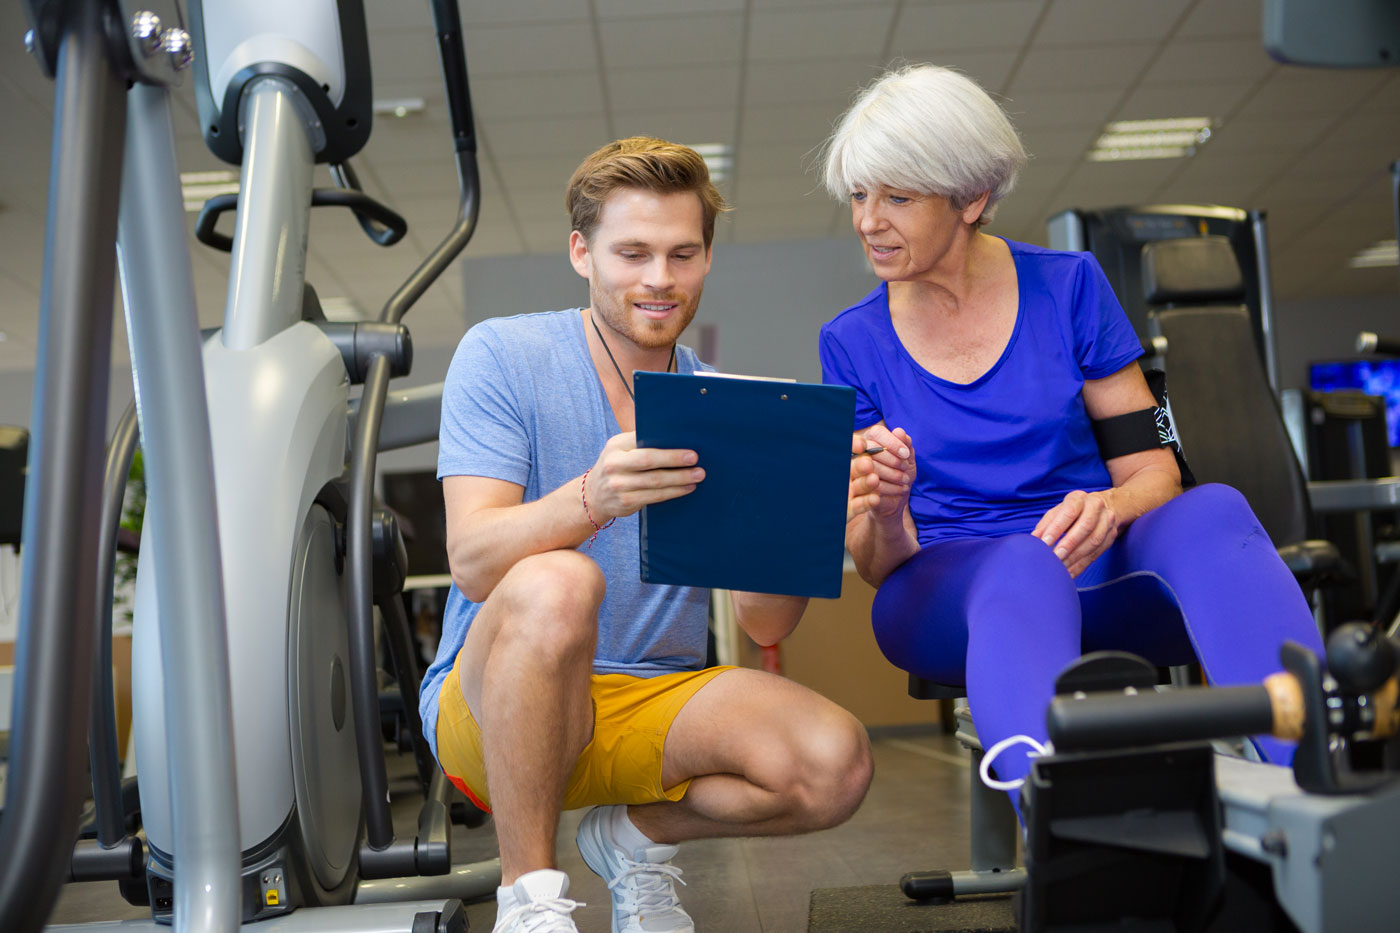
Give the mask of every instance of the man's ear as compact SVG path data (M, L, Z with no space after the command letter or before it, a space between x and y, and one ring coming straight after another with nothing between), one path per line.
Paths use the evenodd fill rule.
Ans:
M578 274L583 277L591 280L592 272L592 257L587 240L579 231L575 230L570 233L569 246L569 256L572 264Z

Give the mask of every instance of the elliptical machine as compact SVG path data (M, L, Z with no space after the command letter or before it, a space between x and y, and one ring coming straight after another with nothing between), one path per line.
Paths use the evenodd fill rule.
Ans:
M437 773L413 841L393 838L379 720L372 606L381 606L400 673L412 672L412 653L401 652L403 548L392 520L371 514L371 488L389 377L407 373L413 350L401 316L468 243L479 211L475 139L455 0L433 0L461 185L458 223L369 324L326 323L303 272L310 207L348 206L371 237L386 246L403 237L403 219L361 192L347 161L368 139L372 106L364 15L359 1L192 3L189 33L175 0L27 0L33 51L57 81L53 169L26 520L17 701L10 793L0 834L0 929L39 929L62 880L120 879L130 898L146 887L155 921L183 930L225 929L275 916L277 929L464 930L460 898L489 894L499 881L499 863L454 870L450 864L445 784ZM99 566L99 514L114 232L119 255L149 493L135 604L133 724L147 846L100 831L96 844L74 848L82 745L102 587L99 574L71 580L70 569ZM208 203L197 226L199 239L232 252L225 326L204 336L198 332L166 89L193 68L204 136L217 155L241 165L241 194ZM390 447L434 438L440 396L405 395ZM98 824L111 827L115 754L93 741ZM124 476L136 435L128 423L114 438L107 476ZM340 189L312 191L315 163L331 161ZM360 880L397 876L395 894L430 900L384 904L386 887ZM215 232L218 216L238 205L232 238ZM347 398L352 381L365 385L357 406Z

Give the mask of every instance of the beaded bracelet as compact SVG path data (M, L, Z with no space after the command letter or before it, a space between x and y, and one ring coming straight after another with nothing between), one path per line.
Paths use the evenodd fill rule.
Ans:
M586 483L587 477L592 468L590 466L584 473L581 478L581 496L586 516L594 530L593 534L588 541L589 548L591 548L600 531L609 527L616 521L616 516L604 524L600 526L593 518L587 502L586 493Z

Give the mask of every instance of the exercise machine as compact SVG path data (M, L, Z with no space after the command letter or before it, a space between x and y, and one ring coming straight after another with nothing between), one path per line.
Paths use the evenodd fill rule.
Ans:
M462 899L494 892L500 865L451 866L445 788L438 774L412 840L396 840L390 823L375 670L373 606L381 607L399 673L413 681L411 653L401 651L403 544L391 519L372 513L375 452L435 437L440 392L388 394L389 378L409 371L413 344L400 318L468 243L479 211L475 137L455 0L432 0L460 181L459 218L447 236L387 302L377 322L327 323L304 273L309 210L320 205L348 207L375 242L390 246L404 235L403 220L360 190L349 160L367 140L372 120L367 36L360 2L191 2L187 24L176 0L27 0L30 49L56 81L55 131L24 531L24 579L10 788L0 835L0 930L38 930L64 879L117 878L130 899L150 898L152 921L182 930L228 930L257 919L269 930L464 930ZM104 716L89 715L93 669L111 515L99 523L116 240L148 486L148 505L136 587L134 730L145 846L123 833L109 775L116 750L103 742ZM203 134L216 155L241 166L240 193L205 205L197 236L232 254L224 326L204 335L198 329L174 150L168 88L194 76ZM74 848L86 722L92 726L98 838ZM120 485L136 439L135 416L120 424L106 463L106 486ZM330 162L338 189L312 190L312 169ZM217 233L219 215L237 207L232 236Z
M1156 671L1131 655L1088 656L1065 672L1068 678L1107 664L1118 690L1073 690L1052 700L1047 717L1053 752L1035 760L1022 798L1027 820L1027 877L1020 925L1024 931L1056 930L1076 924L1115 923L1114 929L1362 931L1392 930L1400 910L1400 894L1390 877L1400 846L1393 828L1400 819L1400 759L1395 758L1400 721L1396 672L1400 646L1372 625L1349 622L1328 638L1326 664L1296 643L1281 648L1282 671L1257 686L1194 688L1158 692L1150 688ZM1292 769L1219 753L1207 740L1264 733L1299 742Z

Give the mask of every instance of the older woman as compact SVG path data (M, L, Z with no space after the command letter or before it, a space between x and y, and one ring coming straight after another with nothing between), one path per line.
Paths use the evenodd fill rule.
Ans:
M850 201L854 227L880 285L821 329L820 351L825 381L852 386L858 395L853 452L883 446L878 455L853 458L848 546L863 578L878 587L872 621L882 651L897 666L937 682L964 683L985 745L1018 733L1045 741L1045 712L1058 671L1084 651L1111 648L1133 651L1165 666L1199 659L1213 684L1256 682L1278 668L1278 648L1286 637L1322 650L1307 602L1244 499L1233 488L1207 485L1182 493L1177 462L1165 446L1101 455L1093 423L1116 416L1151 417L1156 403L1137 364L1141 346L1099 266L1089 254L1052 251L983 233L1027 157L1004 112L976 83L949 69L920 65L887 74L860 95L828 141L824 182L833 195ZM1008 751L995 766L1003 780L1023 777L1028 767L1023 748ZM1289 747L1264 739L1257 744L1270 759L1290 755Z

